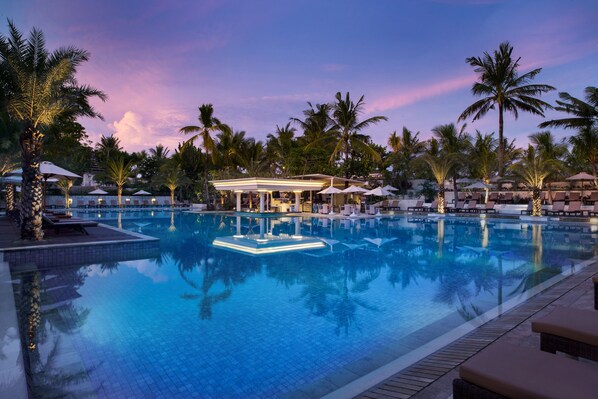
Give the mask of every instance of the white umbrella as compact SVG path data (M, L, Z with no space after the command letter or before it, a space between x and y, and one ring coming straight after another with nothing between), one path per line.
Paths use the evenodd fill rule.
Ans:
M329 187L317 193L320 194L330 194L331 196L331 210L329 214L334 214L333 207L333 199L334 194L342 193L342 191L332 186L329 186Z
M132 195L138 196L136 195L150 195L152 194L144 190L140 190L136 192Z
M383 189L389 192L394 191L399 191L398 189L390 185L387 185L383 187Z
M346 188L347 189L342 190L342 193L364 193L368 191L366 189L352 185Z
M493 187L493 185L486 184L482 182L477 182L475 183L474 183L464 187L466 189L488 189Z
M109 193L101 189L96 189L88 193L91 195L105 195Z
M470 178L460 178L456 180L456 183L461 184L467 183L471 183L475 182L475 180Z
M597 180L598 178L598 177L589 174L584 172L581 172L577 174L566 178L566 180L571 181L582 181L582 189L581 195L583 198L583 181L586 180Z
M387 196L392 194L384 189L385 188L380 187L377 187L364 193L364 195L368 196L372 195L379 196Z

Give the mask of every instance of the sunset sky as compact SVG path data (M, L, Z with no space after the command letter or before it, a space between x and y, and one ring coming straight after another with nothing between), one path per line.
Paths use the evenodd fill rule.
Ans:
M127 150L140 150L161 143L173 149L183 137L177 129L197 122L197 107L203 103L213 103L216 116L236 129L262 140L291 117L301 117L307 101L314 103L331 102L336 91L349 91L355 99L365 94L367 116L386 115L390 120L366 131L377 143L385 144L390 133L405 126L428 139L433 126L456 121L460 113L475 100L469 92L476 75L464 59L496 49L501 41L510 40L521 59L522 71L542 66L543 70L535 82L548 84L582 98L584 87L598 84L598 2L594 0L551 1L547 0L433 0L241 1L212 0L206 1L130 1L0 0L1 33L7 33L6 18L12 19L21 30L28 31L34 26L44 30L50 50L62 45L73 45L91 51L92 59L80 70L79 79L108 93L109 102L96 104L106 121L81 119L91 139L115 133ZM524 146L528 135L539 130L540 117L521 115L518 121L506 118L505 135ZM468 130L497 131L497 112L490 112L482 121L468 124ZM542 98L554 104L556 91ZM565 131L553 130L558 137L564 137ZM547 117L558 115L548 111Z

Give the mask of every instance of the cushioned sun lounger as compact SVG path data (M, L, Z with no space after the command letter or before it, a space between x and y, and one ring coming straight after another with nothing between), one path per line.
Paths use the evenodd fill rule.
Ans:
M458 201L454 207L452 208L446 208L446 211L449 213L456 213L460 212L464 210L464 201Z
M409 211L422 211L424 210L423 206L424 202L423 200L418 200L415 206L409 207L406 209Z
M588 211L588 216L598 216L598 201L594 203L594 206L592 210Z
M75 219L63 219L51 220L48 216L44 215L42 217L42 227L45 229L53 229L58 235L61 230L69 229L81 232L82 234L89 235L85 227L95 227L99 224L96 222L88 221L81 219L73 220Z
M533 210L533 205L532 201L530 201L527 206L526 210L521 210L521 215L531 215Z
M552 206L552 209L546 211L546 215L563 215L564 213L565 202L563 201L557 201L559 202L554 202Z
M582 214L581 205L581 201L574 201L569 203L568 210L563 212L564 214L568 216L577 215L581 216Z
M476 213L478 212L477 205L477 201L475 200L470 200L468 203L467 208L463 208L460 212L469 213Z
M546 352L555 353L558 351L577 357L583 357L594 361L598 361L598 312L591 310L586 310L562 307L558 307L546 316L532 321L532 331L540 333L541 343L541 350ZM598 381L598 373L596 378Z
M459 371L460 378L453 381L453 399L488 398L506 398L549 399L566 398L585 399L596 398L598 391L598 368L594 365L529 348L500 343L495 343L485 349L462 364Z
M428 212L437 212L438 210L437 200L433 200L429 207L425 207L424 206L423 211Z
M495 204L493 201L488 201L485 205L485 207L477 210L480 213L497 213L497 210L494 208Z

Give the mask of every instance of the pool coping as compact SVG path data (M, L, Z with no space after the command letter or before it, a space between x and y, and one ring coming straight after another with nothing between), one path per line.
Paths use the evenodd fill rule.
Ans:
M322 399L363 398L383 398L387 397L408 398L419 393L469 358L484 348L557 299L549 296L543 300L535 297L552 289L565 286L567 282L579 285L588 277L584 275L598 273L598 255L574 265L571 269L563 272L564 276L558 275L523 293L519 297L513 298L435 339L381 367L323 396ZM491 331L492 337L481 329L493 329L493 324L502 321L509 316L513 316L511 323L504 323L499 330L495 328ZM539 303L523 314L513 315L525 305L531 306L534 299ZM476 334L484 335L472 347L471 343L476 340ZM431 367L432 373L425 372Z

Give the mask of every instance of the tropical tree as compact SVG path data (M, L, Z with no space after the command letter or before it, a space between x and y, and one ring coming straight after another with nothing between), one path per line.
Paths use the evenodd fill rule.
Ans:
M585 128L590 129L598 127L598 88L589 86L585 90L585 95L586 101L576 98L565 92L558 93L561 101L557 100L555 110L567 113L573 116L566 118L546 121L539 124L539 128L554 127L562 127L566 129L578 129Z
M586 169L590 171L595 177L598 172L597 168L598 162L598 128L581 128L577 135L569 137L568 142L573 145L572 152L573 158L578 165L577 170ZM598 189L598 181L594 181L595 184Z
M445 213L445 195L444 183L457 161L455 154L442 154L436 157L429 154L425 154L421 157L429 166L432 173L438 185L438 192L437 196L438 208L438 213L443 214Z
M473 140L468 156L469 175L474 178L478 178L483 181L486 185L490 185L492 176L495 172L497 167L497 158L496 149L498 145L493 133L489 134L482 134L480 131L476 130L476 134ZM488 189L486 189L486 202L488 198Z
M73 185L73 181L69 179L62 179L55 183L58 187L63 193L65 197L65 206L67 209L70 207L69 198L69 192Z
M336 139L336 144L329 158L329 162L333 163L341 153L343 157L343 164L348 165L352 150L358 153L364 153L370 156L376 161L380 161L380 154L372 148L368 141L368 137L360 133L364 129L370 126L375 125L382 121L386 121L389 119L384 116L374 116L361 121L359 120L365 105L363 94L355 104L351 99L348 91L343 99L341 92L337 92L335 97L336 101L333 106L331 120L331 131ZM350 175L349 168L345 167L345 175L348 179Z
M273 173L285 176L289 173L289 168L292 150L296 147L296 143L294 137L296 130L295 128L290 126L292 122L288 122L285 126L281 127L277 125L275 134L268 134L266 147L268 155L272 163Z
M391 151L388 158L393 168L393 174L398 178L399 188L403 189L407 187L407 183L409 178L413 177L413 160L425 150L425 143L419 140L419 132L414 133L405 127L404 126L400 135L395 131L389 136L388 145Z
M113 135L105 136L101 135L100 140L95 147L95 153L98 160L104 167L110 159L118 156L123 154L123 151L120 140L119 138L112 134Z
M106 173L108 178L117 186L117 196L118 206L121 207L123 202L121 201L123 188L126 183L128 179L131 175L133 170L133 165L131 161L125 163L124 159L122 156L120 156L108 160Z
M153 184L158 187L163 186L167 187L170 190L171 204L174 208L175 200L175 190L179 187L186 185L190 183L190 179L187 178L182 170L178 166L175 162L167 162L162 166L153 180Z
M79 85L76 79L76 73L79 66L89 59L89 52L73 47L62 47L50 53L45 46L45 38L43 32L34 28L26 40L23 35L9 19L8 23L9 33L7 38L0 34L0 64L3 71L2 83L7 112L22 125L19 141L21 149L23 175L20 212L21 216L21 235L23 239L39 240L43 239L42 222L42 176L39 170L44 136L44 128L51 126L60 115L101 117L89 103L89 98L96 97L104 101L107 97L101 91L86 85Z
M467 154L471 146L470 137L465 131L466 125L463 125L459 130L454 123L445 124L437 126L432 129L432 133L437 140L440 147L440 153L443 154L450 155L454 159L454 163L450 175L453 181L453 190L455 203L458 197L458 193L457 180L467 162Z
M541 71L541 67L520 75L518 70L521 58L514 59L512 55L513 49L509 42L502 42L492 55L485 51L482 57L470 57L465 60L478 75L478 81L473 84L471 91L474 96L483 97L465 109L459 118L460 122L472 116L474 121L484 116L490 111L498 107L499 128L498 133L499 146L498 151L498 173L501 178L504 170L504 141L503 137L504 125L503 115L505 111L512 113L516 119L521 111L543 116L545 108L552 108L549 104L536 97L555 88L551 86L542 84L529 84Z
M551 174L559 170L561 166L558 162L553 159L546 159L531 144L524 154L523 158L518 162L512 165L509 169L523 181L532 191L532 216L541 216L541 204L542 206L541 193L544 182Z
M221 171L222 177L227 178L233 177L236 173L239 165L239 159L245 140L246 131L239 131L233 132L233 128L230 129L225 129L217 134L218 141L216 145L216 152L219 166L220 166L219 170Z
M228 128L225 124L221 123L220 120L214 117L214 110L212 104L204 104L199 107L199 113L198 117L199 125L192 125L186 126L180 129L180 133L189 134L196 133L188 141L193 143L197 138L201 137L202 141L202 146L206 155L204 162L203 180L204 190L203 188L204 201L209 207L211 206L209 196L209 163L210 157L214 157L216 146L211 134L215 132L220 132Z
M244 142L241 153L239 157L239 163L249 177L256 177L266 172L268 167L266 155L264 146L262 142L251 138Z
M541 131L528 136L532 145L534 146L538 155L547 160L551 160L563 166L565 158L568 156L568 148L565 139L560 142L557 141L553 134L549 131ZM550 182L546 179L546 183L550 197L552 200ZM564 177L554 172L550 177L555 178ZM558 170L563 171L563 167Z

